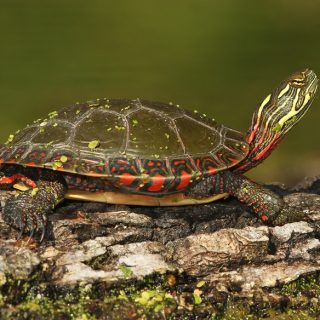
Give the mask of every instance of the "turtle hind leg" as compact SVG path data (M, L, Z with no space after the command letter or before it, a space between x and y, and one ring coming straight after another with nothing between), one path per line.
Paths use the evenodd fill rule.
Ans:
M2 215L5 222L21 231L21 233L28 232L32 234L36 231L42 231L42 239L45 232L48 214L49 215L56 205L64 199L64 195L67 189L64 179L59 173L52 171L42 170L39 180L37 180L37 188L19 193L19 194L8 199L5 204Z
M188 192L188 196L192 196L199 197L202 193L206 198L210 192L210 194L220 194L227 193L237 198L241 202L252 208L259 217L264 221L276 225L301 220L303 216L298 212L293 212L293 210L287 206L281 196L270 190L262 186L239 174L236 174L227 170L220 172L213 176L210 176L205 179Z

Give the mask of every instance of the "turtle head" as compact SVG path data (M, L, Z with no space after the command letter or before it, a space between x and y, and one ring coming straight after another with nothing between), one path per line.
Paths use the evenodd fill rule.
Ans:
M244 172L255 166L264 160L284 137L289 130L299 121L309 108L315 96L318 86L318 79L315 73L309 69L294 73L273 90L257 108L253 116L252 123L247 136L247 141L249 145L249 152L247 158L234 170L238 172Z

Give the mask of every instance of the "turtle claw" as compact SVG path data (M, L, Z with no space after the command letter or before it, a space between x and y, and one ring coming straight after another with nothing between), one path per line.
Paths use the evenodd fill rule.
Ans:
M20 231L18 235L17 240L20 240L22 237L24 233L24 226L26 225L22 225L20 229Z
M41 244L44 239L46 233L46 229L44 225L43 225L42 229L40 230L42 230L40 238L40 242Z
M35 228L31 229L29 236L29 238L28 243L30 239L33 238L35 230Z

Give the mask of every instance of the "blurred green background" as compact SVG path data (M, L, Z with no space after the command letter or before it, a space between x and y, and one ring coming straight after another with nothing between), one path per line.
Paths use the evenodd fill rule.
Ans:
M320 74L320 1L273 0L263 1L249 0L245 1L183 0L168 1L115 0L0 0L0 110L0 140L4 141L9 134L53 110L76 102L101 97L137 97L166 102L172 101L187 108L196 109L214 117L220 122L245 132L249 126L254 107L282 80L295 70L310 67ZM293 184L305 176L320 174L320 99L318 98L306 116L265 163L250 172L250 176L267 182L278 181Z

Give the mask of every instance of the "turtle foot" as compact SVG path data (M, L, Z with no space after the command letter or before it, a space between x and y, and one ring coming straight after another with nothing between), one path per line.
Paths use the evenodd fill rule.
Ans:
M280 210L280 212L274 216L270 222L271 225L278 226L285 225L283 224L301 221L306 221L307 217L305 213L300 209L302 208L297 208L286 205Z
M63 200L66 189L65 183L62 177L55 173L50 171L48 172L43 172L41 177L37 182L37 187L20 193L16 196L13 196L6 201L3 211L2 216L6 223L15 228L20 230L20 236L25 233L30 233L31 238L35 232L41 232L41 236L40 241L44 239L48 216L59 202Z
M43 206L39 206L35 205L30 201L32 198L31 192L24 192L7 200L2 215L5 222L16 229L20 230L19 238L21 238L24 233L29 233L31 238L35 232L41 232L41 241L44 237L47 223L47 217L51 210L47 211L42 211Z

